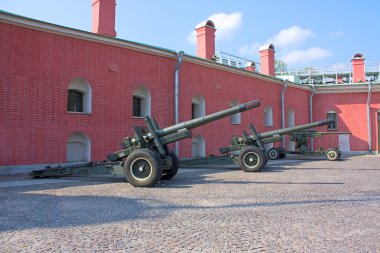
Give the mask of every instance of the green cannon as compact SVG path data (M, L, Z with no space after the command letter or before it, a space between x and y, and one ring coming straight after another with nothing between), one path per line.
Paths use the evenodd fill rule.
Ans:
M251 134L244 132L242 137L234 136L231 140L230 145L219 149L220 153L230 155L234 163L239 164L241 169L247 172L259 172L265 167L268 161L268 157L275 155L281 156L285 156L285 150L281 148L270 149L267 155L264 145L275 142L280 141L283 135L302 130L329 124L333 121L330 119L320 121L311 123L288 128L280 129L262 133L258 133L252 124L249 127ZM272 153L276 151L276 155Z
M155 119L148 116L144 118L146 126L133 126L135 133L133 137L127 137L122 140L122 149L112 153L107 156L107 160L103 162L90 163L78 166L55 167L49 167L42 170L36 170L31 172L33 177L57 176L66 176L102 174L109 174L113 175L120 174L126 174L127 179L130 184L136 187L149 187L154 185L160 180L168 180L172 178L177 174L179 166L179 160L176 154L168 148L168 144L176 142L183 139L192 137L191 129L193 129L228 116L249 110L259 106L260 100L254 100L206 116L197 118L160 129Z
M202 117L197 118L161 129L158 126L157 122L151 117L145 117L146 127L134 127L135 134L134 137L126 137L122 142L122 150L112 153L107 156L108 160L112 162L119 161L125 159L124 164L125 171L128 181L134 186L144 187L153 185L161 179L168 180L174 177L177 173L179 166L178 158L174 152L169 150L167 144L175 142L192 136L191 129L195 128L220 119L234 114L246 111L259 106L260 100L254 100L247 103L243 104Z
M304 130L300 131L289 133L290 139L295 142L295 151L287 151L286 153L294 154L309 155L326 155L327 160L334 161L338 160L341 156L341 152L338 148L334 147L325 150L321 147L319 147L314 151L309 150L309 138L323 137L325 135L347 134L351 134L351 132L319 132L315 130Z

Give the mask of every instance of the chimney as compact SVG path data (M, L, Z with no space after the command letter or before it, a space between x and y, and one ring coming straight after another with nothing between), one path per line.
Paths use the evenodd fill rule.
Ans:
M261 73L267 75L271 76L275 76L275 56L274 58L275 50L273 44L268 44L270 45L265 45L261 47L260 48L260 65Z
M92 0L92 32L98 34L107 36L116 37L115 24L115 12L116 0Z
M355 83L366 82L365 70L364 61L365 59L363 55L359 53L358 53L354 55L354 57L351 62L352 62L353 79L352 82Z
M254 72L256 71L256 66L255 62L248 62L246 65L245 69L249 71Z
M197 56L203 58L207 59L212 60L215 53L215 33L216 31L214 23L210 20L206 20L208 21L202 23L196 27L197 47Z

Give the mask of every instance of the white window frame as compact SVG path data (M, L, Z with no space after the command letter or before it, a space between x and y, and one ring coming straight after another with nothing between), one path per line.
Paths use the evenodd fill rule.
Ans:
M273 127L273 116L272 107L270 106L266 106L264 109L264 126L269 127Z
M142 118L146 116L151 116L151 97L150 93L147 88L146 88L142 86L142 87L137 88L133 93L132 100L132 114L133 118ZM141 116L134 116L133 113L134 113L133 108L134 104L133 103L133 97L137 97L141 99Z

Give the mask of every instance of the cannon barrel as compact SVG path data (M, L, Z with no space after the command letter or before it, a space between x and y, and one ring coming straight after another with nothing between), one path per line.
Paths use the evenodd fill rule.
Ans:
M268 132L264 132L260 134L258 134L258 138L262 139L272 137L276 135L284 135L293 132L310 128L315 127L326 125L334 121L333 119L325 119L327 120L317 121L319 122L314 122L307 124L282 129L270 131Z
M246 111L254 108L260 106L260 100L254 100L249 102L232 107L228 109L217 112L214 113L206 116L201 117L191 120L179 123L175 125L167 127L163 129L159 129L157 132L158 137L160 137L168 135L177 132L178 130L185 129L191 130L191 129L204 125L208 123L237 113Z
M316 134L323 135L327 135L342 134L353 134L350 132L333 132L335 131L330 132L326 132L314 131ZM309 131L304 131L307 132Z

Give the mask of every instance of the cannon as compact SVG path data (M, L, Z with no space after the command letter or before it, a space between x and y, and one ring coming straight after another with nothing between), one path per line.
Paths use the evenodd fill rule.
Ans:
M197 118L160 129L155 119L148 116L144 118L146 126L134 126L134 137L127 137L122 140L122 149L108 155L106 162L100 162L90 163L83 166L52 168L53 167L32 171L32 176L35 177L73 175L79 173L91 175L92 171L89 167L96 169L97 173L106 172L105 174L113 173L113 174L122 172L126 174L126 178L130 184L136 187L149 187L154 185L160 180L168 180L172 178L177 174L179 166L179 160L176 154L169 149L167 145L192 136L191 130L198 127L231 115L249 110L259 106L260 100L254 100L206 116Z
M179 167L177 155L168 149L167 144L175 142L185 138L189 138L193 135L190 130L208 123L237 113L246 111L259 106L260 100L254 100L247 103L243 104L202 117L197 118L161 129L159 128L157 123L153 118L145 117L146 127L134 127L135 134L134 137L126 137L122 142L122 150L112 153L107 156L108 160L112 162L125 159L124 167L128 181L134 186L151 186L161 179L168 180L176 175Z
M322 137L326 135L347 134L351 134L351 132L320 132L313 130L305 130L289 133L290 139L295 142L295 151L287 151L286 153L294 154L309 155L325 155L328 161L334 161L338 160L341 156L341 151L336 147L332 147L326 150L321 147L319 147L314 151L309 150L309 139L311 138Z
M280 141L283 135L302 130L329 124L333 121L330 119L320 121L288 128L281 129L260 133L258 133L252 123L249 127L251 133L250 135L244 131L242 137L234 136L231 140L229 146L218 149L223 154L227 154L231 156L233 162L239 164L241 169L247 172L258 172L263 170L268 161L268 157L275 156L284 156L286 151L282 148L278 148L270 149L267 155L267 153L264 145L270 143Z

